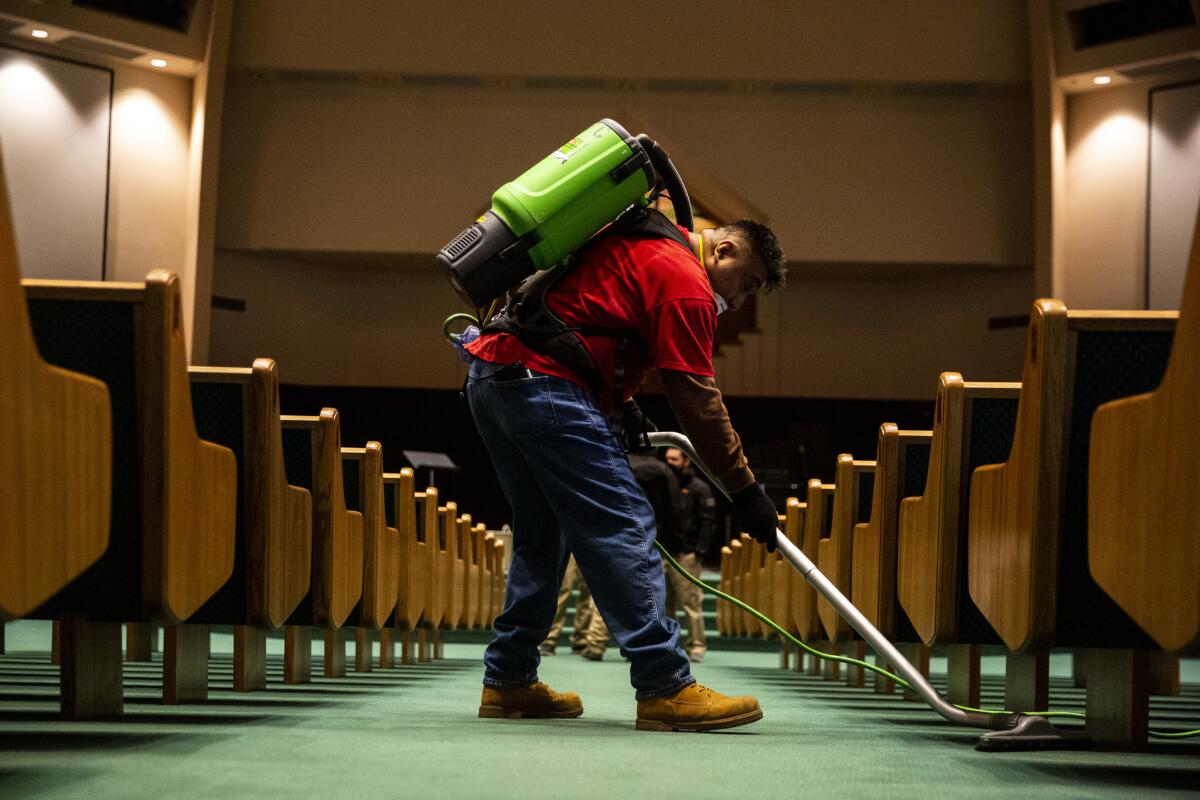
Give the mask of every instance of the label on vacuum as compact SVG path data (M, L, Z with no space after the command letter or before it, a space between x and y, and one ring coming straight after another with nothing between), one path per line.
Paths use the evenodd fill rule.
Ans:
M570 140L557 150L551 153L551 157L556 159L565 164L571 157L587 146L587 142L578 136Z

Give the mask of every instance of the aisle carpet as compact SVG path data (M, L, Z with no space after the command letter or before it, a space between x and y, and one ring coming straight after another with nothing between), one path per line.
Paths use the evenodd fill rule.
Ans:
M257 797L640 798L740 798L778 796L895 797L1124 797L1194 793L1200 786L1200 743L1153 744L1149 753L1061 752L984 754L973 749L974 732L951 727L917 703L779 670L777 653L717 651L696 668L697 677L721 691L756 694L765 709L763 722L720 735L635 733L627 667L614 650L596 664L565 653L543 660L542 677L553 686L582 693L587 711L576 721L477 720L481 645L447 643L445 660L293 686L280 685L282 641L270 639L269 689L247 695L231 692L231 635L214 633L208 704L170 707L160 705L161 663L126 665L126 716L72 724L57 719L57 669L48 662L49 623L20 621L6 625L8 654L0 657L0 797L223 798ZM1153 699L1153 724L1159 727L1200 727L1200 663L1185 661L1183 697ZM1054 656L1054 703L1062 709L1080 709L1083 693L1070 687L1066 656ZM1002 657L985 657L985 703L1000 704ZM319 643L313 657L318 675L321 663ZM935 675L945 665L934 659Z

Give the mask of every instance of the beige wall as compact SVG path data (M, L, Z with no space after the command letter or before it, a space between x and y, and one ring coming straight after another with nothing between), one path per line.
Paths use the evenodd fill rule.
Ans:
M648 20L650 27L586 23L545 1L512 8L471 2L457 10L462 24L447 25L444 7L369 1L348 5L261 0L236 7L222 142L214 292L248 300L246 313L213 311L210 362L242 364L261 354L278 358L284 381L302 383L455 387L463 374L440 337L441 320L462 307L435 269L431 255L488 204L491 191L600 116L637 120L665 140L682 161L698 165L767 214L797 272L792 287L763 303L760 333L725 351L718 368L729 393L826 397L927 397L940 369L958 369L978 377L1006 378L1017 374L1021 335L986 331L988 316L1026 312L1032 298L1033 138L1025 9L1019 4L933 0L921 4L814 2L609 4L606 18ZM505 85L504 76L601 77L605 88L576 91ZM723 89L662 91L646 81L672 78L725 80ZM478 76L480 88L415 85L412 76ZM486 17L488 40L465 46L463 27ZM309 250L325 263L304 261Z
M433 253L488 204L492 191L597 118L632 116L645 120L687 160L699 163L768 214L791 260L889 261L1032 264L1032 163L1029 95L1019 92L966 96L933 90L922 96L805 94L761 97L721 94L411 90L383 87L240 81L228 85L217 246L225 248Z
M1015 380L1019 377L1023 338L1022 330L987 331L987 317L1027 312L1033 297L1031 271L980 271L893 281L813 280L798 273L784 290L760 298L760 334L745 335L740 346L726 346L716 364L720 385L728 395L901 399L932 399L939 371L956 370L975 380ZM248 365L258 355L276 358L285 382L302 384L458 388L466 374L440 333L443 319L458 303L441 274L332 267L229 251L217 251L214 292L247 300L245 313L214 310L210 360L215 364Z
M347 269L217 250L213 293L246 299L245 313L214 309L210 363L248 367L255 357L270 356L279 363L281 379L290 383L327 385L401 386L448 389L460 385L465 374L441 333L442 321L460 302L439 272L401 273L362 269Z
M151 269L166 269L181 272L185 253L185 223L187 208L187 184L191 107L191 80L127 67L115 67L109 198L107 274L112 281L141 281ZM184 306L190 329L190 307Z
M1027 78L1023 9L1018 0L853 0L761 0L733 3L723 0L608 0L601 4L566 4L553 0L531 0L501 4L479 0L462 0L453 4L360 0L352 3L323 0L245 0L238 5L231 61L236 65L305 69L392 71L421 73L631 77L645 72L660 77L879 81L1013 81Z

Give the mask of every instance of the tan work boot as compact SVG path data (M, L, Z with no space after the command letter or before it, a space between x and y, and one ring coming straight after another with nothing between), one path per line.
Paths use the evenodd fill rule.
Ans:
M528 686L501 688L484 687L478 717L511 719L528 718L573 718L582 715L583 707L580 697L574 693L558 693L540 681Z
M636 729L647 731L709 731L740 726L760 720L763 715L757 700L750 696L727 697L698 683L693 683L671 696L638 700Z

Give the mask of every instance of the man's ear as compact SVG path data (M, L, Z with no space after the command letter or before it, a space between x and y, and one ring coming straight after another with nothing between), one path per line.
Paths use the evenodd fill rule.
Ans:
M738 252L738 243L734 240L730 238L726 238L719 241L714 249L714 253L717 258L735 258Z

